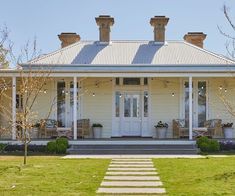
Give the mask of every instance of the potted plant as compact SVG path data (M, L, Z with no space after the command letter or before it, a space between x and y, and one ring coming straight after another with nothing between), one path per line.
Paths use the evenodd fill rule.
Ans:
M224 130L224 135L226 139L229 138L233 138L233 123L224 123L226 124L222 124L223 132Z
M95 123L92 125L93 133L94 138L101 138L102 128L103 126L99 123Z
M167 123L162 123L164 122L160 121L156 124L158 125L153 126L156 128L156 133L155 137L159 136L157 137L160 139L166 138L167 133L168 125Z

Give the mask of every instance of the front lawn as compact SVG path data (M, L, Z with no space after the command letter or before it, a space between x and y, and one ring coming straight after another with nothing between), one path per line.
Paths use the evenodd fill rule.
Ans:
M109 164L110 160L86 159L78 160L80 159L62 159L59 157L41 156L43 157L29 157L28 161L28 165L26 167L22 166L22 157L10 156L0 156L0 195L6 196L21 195L73 195L90 196L94 195L102 180Z
M167 191L168 195L187 196L195 195L200 196L204 195L208 196L223 195L228 195L235 196L235 157L231 158L219 158L197 159L154 159L154 163L156 167L159 171L161 179L162 180Z
M45 156L29 157L27 167L22 166L22 157L12 156L0 156L0 195L6 196L23 195L67 195L93 196L100 184L104 176L110 162L110 160L100 159L62 159L59 157L53 156L55 157ZM155 159L153 160L169 196L173 195L177 196L206 195L235 195L235 157L228 158L189 159Z

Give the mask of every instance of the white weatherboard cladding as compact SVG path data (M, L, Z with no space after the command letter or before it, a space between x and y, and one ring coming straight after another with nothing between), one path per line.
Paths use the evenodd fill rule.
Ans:
M37 98L34 104L33 109L38 119L43 119L48 118L48 114L50 119L55 119L57 118L56 111L57 111L56 108L57 104L56 103L56 99L55 99L57 95L56 86L56 82L54 81L49 81L51 82L47 82L47 83L42 90L42 91ZM50 109L52 106L52 111L50 111ZM45 91L47 93L44 93L44 89Z
M209 119L222 119L223 124L224 123L231 122L235 123L234 116L231 115L225 107L223 103L220 98L220 90L222 93L222 95L224 95L226 100L229 101L231 106L232 106L233 110L235 110L235 80L234 78L228 79L219 78L209 79ZM219 89L220 85L222 88L222 90Z
M223 57L216 55L205 50L183 41L167 41L167 44L163 45L158 45L148 41L112 41L112 43L108 45L100 44L99 42L89 41L81 41L66 47L58 50L31 61L32 64L46 64L50 65L55 64L75 64L79 66L79 64L84 64L111 65L130 65L145 64L150 65L165 64L180 65L195 64L199 65L214 64L230 64L235 63Z
M156 131L157 130L153 127L159 122L157 121L162 121L167 123L169 125L167 135L167 137L172 138L172 120L180 117L180 79L178 78L154 78L151 82L150 92L151 100L151 127L152 131ZM174 96L172 96L172 93L174 93Z
M102 136L103 138L107 138L111 137L112 125L112 78L88 78L84 80L83 81L83 87L85 91L85 92L82 96L83 111L82 112L82 118L87 118L91 120L91 125L94 123L99 123L103 125L102 132ZM93 96L93 92L94 94L96 96ZM99 85L94 85L97 84Z

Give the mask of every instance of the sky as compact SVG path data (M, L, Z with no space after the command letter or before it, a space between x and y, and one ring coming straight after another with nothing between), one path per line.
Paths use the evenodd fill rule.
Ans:
M33 40L36 36L38 45L36 46L45 54L51 52L60 48L60 42L57 35L63 32L75 32L79 34L82 40L99 40L99 35L98 28L95 21L95 17L102 14L114 16L115 23L111 31L111 40L153 40L153 30L149 23L150 18L156 15L164 15L170 18L169 22L166 28L166 40L183 40L183 36L188 32L196 31L206 33L207 37L205 41L205 48L218 54L227 55L225 47L226 38L219 33L217 26L219 25L224 31L233 34L223 14L222 8L225 3L230 9L231 18L235 21L235 7L234 0L46 0L0 0L0 4L2 8L0 14L0 27L7 26L10 31L10 37L13 42L16 49L20 48L29 40Z

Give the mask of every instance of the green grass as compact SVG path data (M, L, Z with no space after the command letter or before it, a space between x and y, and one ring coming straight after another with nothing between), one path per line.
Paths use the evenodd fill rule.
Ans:
M231 157L229 158L217 158L195 159L155 159L154 163L160 174L159 174L162 180L167 191L168 195L187 196L204 196L202 195L211 196L215 196L228 195L235 196L235 157Z
M110 160L86 159L81 160L77 159L62 159L56 156L28 157L28 166L22 166L22 157L10 156L0 156L0 196L29 195L34 195L38 196L43 195L73 195L90 196L94 195L102 180L109 164Z

